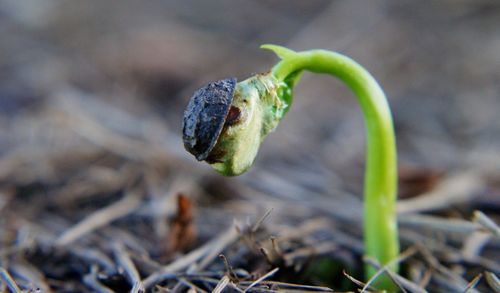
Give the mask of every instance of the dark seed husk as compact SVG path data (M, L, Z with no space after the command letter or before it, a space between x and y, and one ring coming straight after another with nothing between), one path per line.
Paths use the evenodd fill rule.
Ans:
M187 107L184 113L183 122L183 139L186 150L195 156L197 160L201 161L206 159L216 144L225 123L233 98L236 82L236 78L228 78L211 83L195 92L191 98Z

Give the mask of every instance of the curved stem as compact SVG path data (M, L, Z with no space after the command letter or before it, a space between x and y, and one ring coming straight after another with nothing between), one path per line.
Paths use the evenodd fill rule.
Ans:
M313 50L296 53L290 50L279 55L284 59L273 67L272 72L278 79L283 81L292 74L304 70L320 73L330 74L338 78L348 85L356 96L361 107L364 116L367 135L366 167L364 183L364 238L366 254L376 259L383 265L397 257L399 253L396 212L395 208L397 184L397 170L395 137L391 113L384 92L374 78L361 66L351 59L338 53L322 50ZM377 284L387 289L394 289L390 278L386 277ZM365 271L368 279L375 273L375 269L367 267ZM396 272L398 266L394 265L390 268Z

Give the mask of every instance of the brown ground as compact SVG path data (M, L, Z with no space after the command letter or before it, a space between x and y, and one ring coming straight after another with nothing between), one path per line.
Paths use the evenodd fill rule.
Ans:
M391 1L261 0L171 1L65 1L59 0L31 1L3 0L0 9L0 292L17 289L64 292L150 290L161 291L273 292L280 290L327 291L327 287L340 291L361 289L350 277L362 280L362 181L364 154L363 120L351 93L336 80L307 74L297 89L295 104L278 130L265 142L252 171L238 178L223 178L184 151L180 135L181 114L193 90L213 80L233 76L241 79L270 68L277 58L257 48L264 43L284 44L296 50L323 48L345 53L367 67L385 88L395 115L400 167L400 199L398 204L402 248L402 274L395 276L403 292L493 292L499 290L500 258L499 228L494 223L500 221L500 4L493 0Z

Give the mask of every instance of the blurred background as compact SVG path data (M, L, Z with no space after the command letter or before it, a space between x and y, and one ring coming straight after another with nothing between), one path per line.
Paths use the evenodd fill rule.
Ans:
M86 291L101 283L119 292L131 281L114 269L124 250L133 258L143 280L180 255L224 232L236 219L244 223L257 220L272 208L259 241L266 242L270 235L286 235L286 231L312 220L315 227L290 243L282 242L282 249L289 252L327 242L290 263L304 265L306 259L326 255L337 266L335 279L321 278L316 265L311 276L300 270L281 270L276 279L298 281L341 289L347 286L342 267L361 280L362 247L361 232L364 155L364 123L355 98L343 84L328 76L305 74L295 92L295 103L277 130L265 140L252 170L237 178L223 178L184 151L181 135L182 114L192 93L209 82L228 77L242 79L269 69L278 59L269 51L258 49L261 44L274 43L298 50L321 48L346 54L367 68L385 89L394 115L398 143L400 178L400 219L403 247L437 241L431 250L442 263L457 265L460 270L439 274L425 284L439 291L464 288L473 277L486 271L498 272L498 240L481 242L485 250L470 248L467 235L478 237L478 224L470 221L475 209L498 221L500 211L500 3L492 0L418 1L279 0L263 1L226 0L204 1L124 1L1 0L0 9L0 264L23 288ZM263 256L250 245L241 252L226 252L233 265L249 272L270 270L281 256ZM415 257L405 271L416 284L428 268L422 257ZM224 273L223 262L217 261L206 270ZM110 260L105 264L95 264L94 253ZM174 221L184 216L190 219L188 228ZM166 280L155 282L169 288L179 284ZM440 255L445 246L454 261ZM110 246L110 238L122 243L123 247ZM258 255L252 264L243 256ZM91 218L101 211L104 219ZM96 280L97 272L106 276Z

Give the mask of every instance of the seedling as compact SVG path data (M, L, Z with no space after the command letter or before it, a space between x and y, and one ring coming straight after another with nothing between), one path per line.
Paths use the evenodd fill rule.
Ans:
M230 176L238 175L248 170L256 157L260 144L269 133L274 130L293 102L292 91L304 70L332 75L343 81L355 93L364 115L367 138L366 163L364 185L364 238L366 254L376 259L382 264L387 264L398 256L399 247L395 206L397 183L395 138L391 113L384 92L370 73L352 59L337 53L324 50L314 50L297 52L275 45L265 45L261 48L272 50L282 59L269 72L255 75L244 81L237 83L234 78L214 82L197 91L192 97L184 114L183 135L185 148L199 160L205 160L216 170L223 175ZM388 277L382 276L377 283L381 288L391 290L395 288ZM375 274L375 269L366 266L366 277L369 278ZM397 265L389 265L390 270L398 271Z

